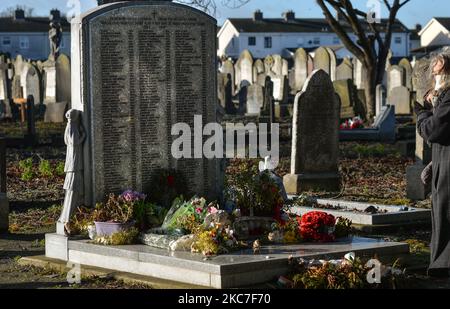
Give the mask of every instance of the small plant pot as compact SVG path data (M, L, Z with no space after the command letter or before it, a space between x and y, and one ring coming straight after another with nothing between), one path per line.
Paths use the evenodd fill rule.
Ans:
M109 222L93 222L95 223L96 233L97 236L110 236L115 233L127 230L131 228L134 224L134 222L123 223Z

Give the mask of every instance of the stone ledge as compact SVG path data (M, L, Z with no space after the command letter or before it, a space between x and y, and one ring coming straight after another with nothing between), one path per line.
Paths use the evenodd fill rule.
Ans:
M116 246L107 246L92 244L84 240L68 240L67 253L67 260L85 265L110 269L115 271L131 273L190 284L216 288L230 288L246 286L270 281L288 272L288 261L290 256L309 258L341 258L347 253L353 251L359 256L388 255L397 255L409 252L409 245L405 243L386 242L381 240L354 237L331 243L306 243L287 245L270 245L262 246L260 254L254 255L250 249L240 251L209 258L205 258L201 255L188 252L174 252L142 245ZM54 251L55 243L46 244L46 251L51 253L47 246L52 247ZM65 247L59 249L60 257L64 256L61 252ZM53 239L52 235L47 235L48 239Z

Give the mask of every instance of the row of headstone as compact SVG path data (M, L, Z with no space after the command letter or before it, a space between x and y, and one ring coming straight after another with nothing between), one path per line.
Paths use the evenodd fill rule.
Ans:
M26 99L31 95L34 99L35 105L46 104L44 120L51 122L63 122L64 111L71 101L71 70L69 57L61 53L56 60L49 59L44 62L38 61L24 60L22 56L18 55L15 59L9 59L4 55L0 56L0 119L11 119L15 115L12 110L25 107L16 106L15 102ZM59 104L55 109L54 104Z

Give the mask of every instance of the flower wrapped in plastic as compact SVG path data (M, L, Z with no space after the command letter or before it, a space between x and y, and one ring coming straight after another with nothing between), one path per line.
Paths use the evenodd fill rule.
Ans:
M206 200L203 198L199 198L195 197L188 201L184 201L182 197L177 197L174 201L163 222L162 228L166 230L172 230L189 227L187 229L192 229L194 225L198 224L202 224L205 217L208 213L208 207L206 207Z

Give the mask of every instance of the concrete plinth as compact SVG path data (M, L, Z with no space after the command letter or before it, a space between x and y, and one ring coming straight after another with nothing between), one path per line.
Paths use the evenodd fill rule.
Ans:
M338 174L330 173L324 173L320 174L288 174L283 177L283 183L288 194L299 194L305 191L339 191L340 187L340 178Z
M84 265L104 268L146 276L214 288L229 288L247 286L270 281L289 272L289 257L320 258L342 258L346 253L354 251L358 256L365 256L372 257L375 253L379 256L405 254L409 253L409 246L405 243L387 242L380 240L356 237L343 239L332 243L306 243L287 245L265 245L261 247L260 254L253 254L252 248L205 259L203 255L186 252L174 252L142 245L112 246L106 246L89 243L89 240L69 240L62 236L49 233L46 237L46 256L65 261L81 264L82 269Z

